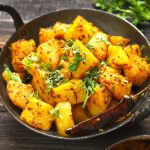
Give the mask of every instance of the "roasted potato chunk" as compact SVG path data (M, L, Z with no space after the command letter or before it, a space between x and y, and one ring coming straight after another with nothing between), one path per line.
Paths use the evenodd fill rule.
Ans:
M53 107L52 106L33 97L30 97L29 100L28 104L25 107L25 108L21 114L20 118L27 123L36 128L46 131L50 130L50 129L52 125L53 120L53 116L51 112L53 109Z
M73 127L74 125L74 123L71 110L71 104L68 102L60 102L62 103L58 103L55 108L57 111L58 109L58 114L55 121L56 122L57 132L59 135L64 136L68 136L65 132L66 129L69 128Z
M145 59L142 58L136 55L132 54L130 54L129 57L130 63L130 67L129 67L125 69L124 68L124 72L125 76L129 79L128 80L132 81L133 84L139 86L148 78L150 70L149 66L145 60Z
M130 95L131 89L132 84L127 80L127 78L117 73L112 72L107 69L104 67L102 68L101 69L101 73L98 79L100 83L102 83L114 96L115 97L119 100L121 100L124 96L125 95Z
M33 92L33 88L30 84L26 84L17 82L10 80L9 82L8 80L7 87L7 92L10 99L14 105L22 109L24 109L27 103L28 103L29 97L33 95L34 91Z
M64 60L61 60L58 67L62 67L62 69L60 69L60 74L64 76L63 77L66 79L69 79L71 76L71 72L68 70L69 62Z
M109 36L109 40L113 45L122 46L123 47L127 45L130 41L130 39L122 37L123 36Z
M91 37L95 34L93 33L99 32L97 31L101 30L96 27L91 23L86 20L82 17L81 16L77 16L74 20L72 24L70 26L66 32L65 37L65 38L68 42L69 39L72 39L77 40L77 39L83 42L84 44L88 42L90 38Z
M52 26L52 28L55 32L55 38L62 39L64 39L65 34L70 25L65 23L57 22Z
M135 45L128 45L128 46L124 48L124 50L127 54L129 56L131 54L137 55L137 56L141 57L141 49L139 45L137 44L133 44Z
M48 83L46 82L47 76L47 74L45 70L39 68L38 67L33 75L32 73L33 78L31 83L33 87L36 91L38 91L39 96L43 99L42 100L49 104L54 106L55 104L55 103L52 98L51 95L51 91L49 89Z
M12 72L11 71L8 67L7 65L5 68L5 69L2 74L3 79L7 82L11 80L21 83L22 83L21 79L18 73Z
M105 59L106 57L107 59L107 52L108 48L107 43L108 39L108 35L102 32L99 32L94 35L92 37L89 42L88 41L87 47L94 55L99 61L101 61Z
M58 40L52 39L39 45L37 49L37 56L45 63L49 62L50 64L50 68L51 70L55 70L59 63L60 59L60 48L57 41Z
M92 116L94 116L98 114L100 114L106 111L109 104L112 98L112 96L110 92L103 86L101 87L97 86L95 89L94 95L93 93L90 98L89 98L87 103L87 107Z
M117 46L109 45L108 50L108 55L109 55L107 59L107 62L110 67L116 68L121 69L119 68L124 68L128 65L129 61L129 59L126 53L121 46Z
M34 60L37 60L36 55L32 53L33 54L31 54L24 58L24 60L22 62L24 66L25 69L32 75L32 79L31 83L33 87L38 93L42 100L49 104L54 105L55 105L54 102L51 97L51 92L49 90L48 83L46 82L48 75L48 71L44 69L41 67L41 63L36 61L32 62L32 60L30 63L30 60L33 56Z
M82 78L85 74L85 73L98 64L98 59L81 43L83 42L81 42L77 40L78 41L75 41L71 48L69 58L70 64L73 64L76 60L76 58L77 60L76 55L81 55L80 57L85 60L84 62L82 61L81 60L76 70L74 71L72 71L72 77L78 79ZM77 54L78 53L80 54Z
M21 62L25 56L27 56L30 52L34 52L36 47L35 43L33 39L29 40L21 39L23 40L18 40L18 41L11 44L10 49L12 58L11 63L15 72L19 73L23 73L24 71L24 69Z
M90 118L91 116L88 111L87 109L86 111L85 107L83 110L82 105L83 104L78 104L76 105L72 108L73 118L75 122L76 123L77 123L81 122Z
M85 91L82 86L83 86L82 80L72 79L74 80L71 80L57 87L53 88L51 92L52 92L52 96L55 102L58 103L65 101L67 101L71 103L71 105L72 105L83 102L85 98Z
M40 28L39 33L39 42L40 44L45 42L55 37L55 31L53 29L49 28Z

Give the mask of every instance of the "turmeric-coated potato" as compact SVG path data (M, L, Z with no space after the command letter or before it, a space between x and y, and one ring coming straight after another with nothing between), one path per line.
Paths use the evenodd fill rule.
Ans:
M55 32L55 38L60 39L64 39L64 37L66 33L66 32L70 25L65 23L57 22L52 26L52 28Z
M130 54L129 57L130 63L130 67L129 67L125 69L124 68L124 72L125 76L129 79L128 80L132 81L133 84L139 86L146 80L149 76L150 69L149 64L147 64L146 60L136 55L132 54Z
M40 28L39 33L39 42L40 44L45 42L53 38L54 38L55 34L55 31L53 29L49 28Z
M80 55L80 59L82 56L82 60L84 61L79 61L79 64L75 70L71 71L72 73L72 77L78 79L82 78L85 74L85 73L98 64L99 61L98 60L79 40L75 41L71 48L70 53L69 59L70 63L70 65L74 64L78 58L77 57L76 55Z
M126 53L121 46L119 46L109 45L108 49L108 53L107 64L111 67L121 69L119 68L124 68L128 65L129 61L129 59Z
M140 58L141 56L141 49L139 45L137 44L133 44L135 45L129 45L124 48L124 50L127 54L129 57L131 53L132 54L139 56Z
M78 104L74 106L73 106L72 110L73 116L75 123L77 123L81 122L90 118L91 116L86 108L83 109L82 106L82 104Z
M69 62L64 60L61 60L58 66L58 67L62 67L62 69L60 69L60 74L64 76L63 77L66 79L69 79L71 77L71 73L68 69L69 65Z
M112 98L112 95L111 94L104 86L100 87L97 86L95 89L94 95L93 93L90 98L89 98L87 103L87 107L92 116L94 116L98 114L100 114L106 111L109 104Z
M102 32L99 32L94 35L92 37L89 42L88 41L87 47L94 55L99 61L101 61L105 59L106 57L107 59L107 55L108 45L107 47L108 42L107 44L108 39L108 35Z
M65 83L64 83L61 85L52 89L51 93L52 91L52 94L53 100L57 103L64 101L67 101L71 103L71 105L72 105L83 102L85 98L85 94L86 94L84 89L83 88L83 84L82 80L80 80L74 79L69 81Z
M22 109L24 109L26 105L28 102L30 96L32 96L34 91L33 92L33 87L29 84L20 83L10 80L9 82L8 80L7 87L7 92L10 99L14 105Z
M56 41L58 40L52 39L39 45L37 49L37 55L44 63L48 63L49 61L50 65L50 69L52 70L55 70L59 63L60 59L60 53L59 49L60 49L58 42Z
M103 84L114 96L115 97L119 100L121 100L124 96L125 95L130 95L131 90L131 86L132 86L131 82L128 81L127 78L117 73L112 72L107 70L104 66L104 68L101 68L101 72L99 78L98 77L99 82Z
M94 34L95 33L99 31L100 30L91 23L86 20L82 17L81 16L77 16L74 20L72 24L71 24L66 32L65 37L65 38L68 42L69 39L72 39L77 40L77 39L83 42L84 44L88 42L89 40Z
M7 82L11 80L21 83L22 83L21 79L18 73L12 72L8 67L7 65L6 67L2 74L3 79Z
M71 104L68 102L60 102L62 103L58 103L55 108L55 110L59 111L56 113L58 113L56 117L55 124L56 122L57 132L58 134L62 136L69 136L69 135L65 133L65 130L68 128L70 128L74 126L74 122L73 120L71 108Z
M127 45L130 41L130 39L122 37L123 36L109 36L109 40L113 45L122 46L123 47Z
M23 73L24 71L24 69L21 62L23 58L29 54L30 52L34 52L36 47L35 43L33 39L29 40L21 39L23 40L19 40L11 44L10 49L12 58L11 63L15 72L19 73Z
M54 119L53 120L53 116L51 112L53 109L54 108L50 105L44 102L33 97L30 97L29 100L28 104L25 107L25 108L21 114L20 118L27 123L36 128L46 131L50 130L51 127Z

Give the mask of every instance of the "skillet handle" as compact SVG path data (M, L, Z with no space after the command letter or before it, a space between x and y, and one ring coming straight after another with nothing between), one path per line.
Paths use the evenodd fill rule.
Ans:
M150 96L147 101L142 107L143 108L141 108L135 112L135 113L132 120L132 124L136 124L136 123L140 122L149 116L150 116Z
M17 11L17 10L10 6L6 5L0 4L0 11L3 11L9 13L13 19L16 30L22 26L23 25L24 25L23 21L21 17Z

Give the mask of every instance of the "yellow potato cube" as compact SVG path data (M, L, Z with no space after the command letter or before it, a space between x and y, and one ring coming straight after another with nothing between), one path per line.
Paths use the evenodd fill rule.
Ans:
M105 59L106 57L107 59L107 55L108 45L107 47L108 42L107 44L108 39L108 35L102 32L99 32L94 35L92 37L89 42L88 41L87 47L94 55L99 61L101 61Z
M36 47L35 43L33 39L29 40L21 39L23 40L19 40L11 44L10 48L12 59L11 58L11 63L15 72L19 73L23 73L24 71L24 69L21 62L25 56L27 56L30 52L34 52Z
M57 103L64 102L62 101L67 101L71 103L71 105L72 105L83 102L85 98L86 95L84 94L86 94L84 88L83 90L83 85L82 80L81 80L74 79L69 81L65 83L64 83L61 85L52 89L51 93L52 93L53 100Z
M69 39L72 39L77 40L77 39L82 41L84 44L88 42L91 36L92 38L93 34L99 31L100 30L91 23L86 20L82 17L81 16L77 16L74 20L72 24L70 26L66 32L65 37L65 38L68 42Z
M96 87L95 89L95 93L91 95L92 96L88 99L87 106L87 107L92 116L94 116L102 113L106 111L109 104L112 98L112 96L110 92L103 86L101 87Z
M129 64L129 59L126 53L121 46L117 46L109 45L108 50L108 55L109 55L107 59L107 64L110 66L114 68L119 68L117 69L124 68Z
M109 40L113 45L122 46L124 47L125 46L130 42L130 39L122 37L123 36L109 36Z
M128 80L132 81L133 84L139 86L146 81L146 80L149 76L150 69L149 64L147 64L146 60L136 55L132 54L130 54L129 57L130 62L130 66L128 68L124 69L124 73L125 75L128 79Z
M50 68L51 70L55 70L59 63L60 59L60 48L58 43L57 40L53 39L50 40L39 45L37 49L37 56L45 63L49 62L50 64Z
M83 104L79 104L75 105L72 109L73 117L75 122L78 123L88 119L91 117L88 111L88 109L87 111L85 107L83 110L82 105Z
M71 106L69 102L60 102L62 103L58 103L55 108L56 109L58 110L58 116L57 116L55 121L57 129L57 133L62 136L66 136L67 138L68 134L65 133L65 130L68 128L70 128L74 126L74 123L71 110Z
M124 96L125 95L130 95L132 85L131 82L128 81L127 78L118 73L112 72L114 71L109 71L109 69L107 69L104 67L105 68L101 68L101 72L99 77L98 80L101 83L112 93L114 97L115 97L119 100L121 100Z
M141 57L141 49L139 45L137 44L133 44L135 45L128 45L128 46L124 48L124 50L127 54L129 56L131 54L137 55L137 56Z
M85 61L84 62L82 61L79 62L79 65L78 65L76 70L74 71L72 71L72 77L78 79L82 78L85 74L85 73L98 64L99 61L98 60L83 44L78 40L76 41L75 41L71 48L70 53L69 60L71 65L72 64L73 64L75 60L75 57L76 53L74 53L78 50L81 56Z
M55 32L55 38L60 39L64 39L64 37L66 33L66 32L70 25L65 23L57 22L52 26L52 28Z
M53 116L51 112L53 109L53 107L52 106L33 97L30 97L29 99L29 103L27 104L25 108L21 114L20 118L27 123L32 126L39 129L46 131L50 130L51 127L53 122Z
M33 92L33 87L29 84L20 83L10 80L9 80L7 84L7 92L10 99L14 105L22 109L24 109L27 103L28 103L29 97L33 95L34 91Z
M40 44L45 42L53 38L54 38L55 34L55 31L53 29L49 28L40 28L39 33L39 42Z

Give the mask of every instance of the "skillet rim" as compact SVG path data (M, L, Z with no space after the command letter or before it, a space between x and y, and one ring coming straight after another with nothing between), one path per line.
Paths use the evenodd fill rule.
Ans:
M4 101L2 97L0 94L0 99L6 108L9 112L15 119L16 120L21 124L31 130L39 134L45 135L45 136L57 139L64 140L74 140L78 141L79 140L83 140L92 138L97 137L101 135L104 135L109 133L126 125L127 124L132 120L133 116L134 115L132 115L123 121L116 125L110 129L105 130L107 131L101 132L100 132L89 135L74 137L64 137L57 135L53 135L48 132L45 132L41 130L36 129L22 121L16 115L14 110L5 104L5 99ZM19 28L14 32L6 42L0 53L0 58L5 48L12 39L12 38L16 33L17 32L29 24L30 24L35 21L40 19L41 18L50 14L67 11L80 11L80 10L84 11L88 11L101 13L109 15L118 19L124 22L129 25L138 32L139 35L140 33L141 38L143 38L146 42L149 47L150 45L150 43L143 33L136 27L133 24L126 20L119 17L114 14L100 10L95 9L91 8L63 8L65 9L61 9L50 11L44 14L40 15L36 17L32 20L26 23Z

